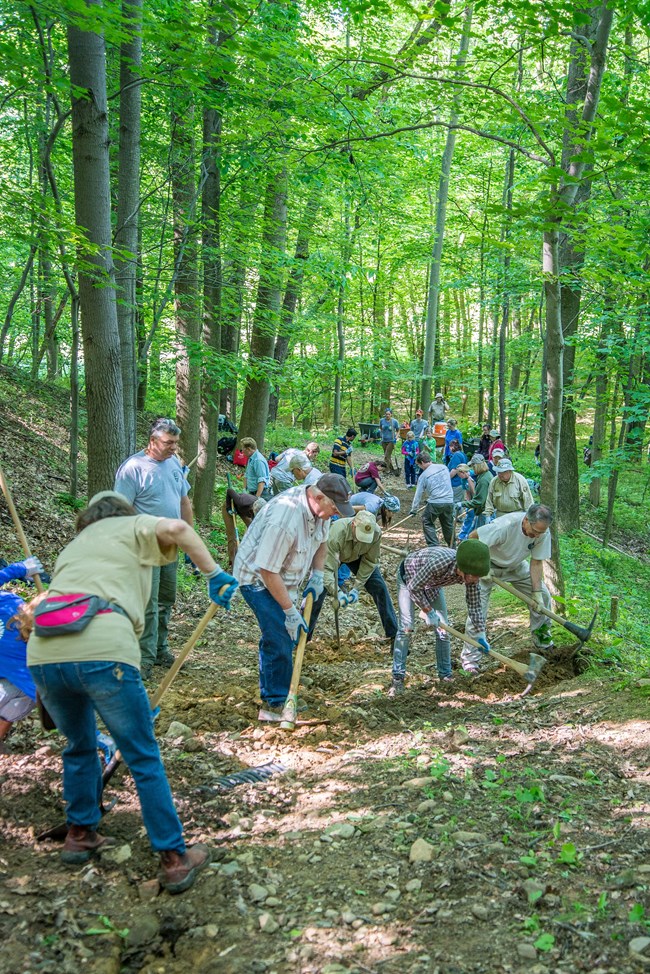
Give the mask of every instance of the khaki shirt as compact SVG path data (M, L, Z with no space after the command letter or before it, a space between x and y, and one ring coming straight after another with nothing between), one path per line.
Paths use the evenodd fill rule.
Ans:
M337 572L340 564L348 564L360 559L360 563L355 582L357 587L363 587L370 576L379 563L380 553L381 529L376 525L374 538L371 543L360 542L354 538L352 524L353 518L341 518L332 524L327 544L327 552L324 570L324 583L326 591L332 595L336 595L338 591Z
M512 476L507 483L501 481L498 476L494 477L489 487L484 511L485 515L490 516L496 511L497 518L504 514L525 511L533 504L532 493L525 477L512 470Z

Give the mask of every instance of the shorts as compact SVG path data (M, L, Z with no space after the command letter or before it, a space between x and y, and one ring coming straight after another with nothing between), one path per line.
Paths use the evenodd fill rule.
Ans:
M36 705L35 700L33 700L16 687L7 679L0 678L0 718L12 723L21 719L28 715Z

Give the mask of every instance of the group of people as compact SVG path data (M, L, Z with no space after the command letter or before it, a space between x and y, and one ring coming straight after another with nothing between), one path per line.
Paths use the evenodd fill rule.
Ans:
M176 457L181 429L168 418L154 422L146 448L125 460L116 473L114 489L96 494L77 518L76 537L58 556L48 591L28 606L8 593L1 593L3 669L0 673L0 741L33 707L37 696L67 741L63 756L68 831L61 857L68 864L83 863L111 842L98 833L102 776L96 741L98 713L133 774L151 847L160 854L160 884L174 894L188 888L211 857L202 844L187 847L156 743L151 709L143 683L157 666L170 666L174 659L168 645L169 620L175 598L178 549L184 551L205 578L210 599L227 609L238 586L259 625L260 722L279 722L290 685L293 649L302 631L311 637L327 594L337 610L358 602L362 588L373 598L385 635L392 645L392 694L402 692L415 608L435 630L439 679L449 680L451 669L444 587L464 584L468 609L466 631L487 653L486 618L493 576L513 583L544 609L551 601L542 579L542 562L550 556L551 511L541 505L513 506L520 485L510 463L485 487L484 459L451 467L463 482L475 515L485 494L484 515L490 495L498 520L476 525L465 542L454 548L454 490L448 465L435 463L424 448L415 456L419 474L411 514L422 504L426 547L407 555L397 570L397 614L380 567L381 530L376 520L381 508L382 473L390 466L391 452L353 473L357 492L353 494L346 477L355 430L338 439L327 474L314 467L319 447L311 442L302 450L286 450L272 468L249 437L240 442L248 457L245 493L228 490L224 504L224 519L235 527L230 573L218 565L194 528L187 470ZM39 560L27 559L0 575L0 584L42 571ZM532 611L531 626L535 646L552 646L546 616ZM465 672L476 673L481 652L466 642L460 658ZM236 527L237 516L248 526L241 542ZM447 547L438 544L435 521L440 523Z

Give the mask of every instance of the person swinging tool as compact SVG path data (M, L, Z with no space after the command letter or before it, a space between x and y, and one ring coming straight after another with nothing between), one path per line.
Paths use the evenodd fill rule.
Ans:
M68 742L62 757L68 829L60 859L67 865L82 864L110 843L96 831L101 815L98 798L102 790L102 773L96 748L96 711L100 716L134 777L143 819L153 850L160 854L159 883L172 894L191 887L199 871L210 862L210 850L200 843L187 848L154 734L152 712L140 674L139 637L143 630L154 566L177 560L179 547L189 555L206 578L210 600L228 608L238 583L215 562L201 538L184 520L138 514L121 493L106 491L96 494L77 518L77 537L59 554L46 598L34 609L34 630L29 638L27 661L32 678L49 713Z

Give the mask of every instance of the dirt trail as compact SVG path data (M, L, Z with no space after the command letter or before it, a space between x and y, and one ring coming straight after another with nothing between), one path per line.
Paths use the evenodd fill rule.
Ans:
M305 661L303 692L309 721L291 734L258 725L256 626L242 599L216 618L164 700L158 726L165 765L189 836L211 843L215 862L188 893L172 899L152 882L157 867L142 830L133 783L127 774L111 784L108 797L118 801L101 828L119 839L121 861L99 860L76 872L60 865L55 844L34 842L37 833L61 820L60 740L27 720L12 737L12 754L0 759L0 969L7 974L89 972L93 974L219 974L343 974L491 974L497 972L626 974L648 969L649 865L650 741L646 690L575 674L570 648L549 662L530 697L519 699L523 684L516 674L493 663L474 681L456 670L453 684L438 684L432 640L422 627L414 638L406 693L389 700L390 658L372 602L364 595L357 610L341 613L341 652L334 643L331 611L326 607ZM500 649L525 660L530 649L525 616L513 601L490 622L490 637ZM173 643L179 647L206 609L203 583L187 579L187 593L174 617ZM281 763L287 771L266 781L225 791L219 777L270 762ZM464 599L460 587L449 600L454 623L462 627ZM382 566L392 591L398 556L387 554ZM413 531L395 536L400 545L418 541ZM191 729L168 737L172 719Z

